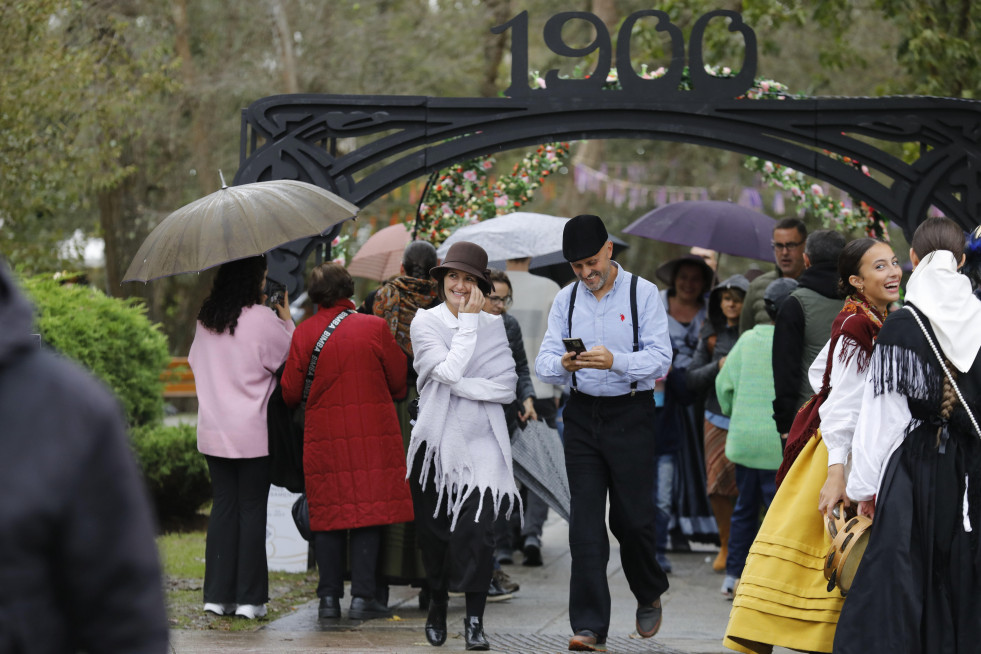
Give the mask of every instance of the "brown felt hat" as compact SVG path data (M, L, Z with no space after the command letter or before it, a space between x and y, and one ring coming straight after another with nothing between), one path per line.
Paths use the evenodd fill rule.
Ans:
M441 265L435 267L430 270L430 276L437 280L441 280L448 270L455 269L474 275L479 289L486 294L493 292L493 286L490 280L487 265L488 258L485 250L477 244L465 241L459 241L451 245Z

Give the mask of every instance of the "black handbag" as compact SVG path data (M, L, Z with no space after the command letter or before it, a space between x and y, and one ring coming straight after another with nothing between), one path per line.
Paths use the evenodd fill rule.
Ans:
M288 407L282 396L281 378L284 366L280 367L275 374L276 380L276 387L267 405L267 425L269 444L270 466L270 480L272 484L283 487L292 492L305 492L305 482L303 468L303 450L305 407L309 394L320 353L330 335L343 319L355 312L345 309L335 317L320 336L311 357L306 376L301 401L296 407Z
M307 495L304 493L297 498L292 507L291 511L294 522L300 535L308 542L312 540L312 534L310 524L309 509Z

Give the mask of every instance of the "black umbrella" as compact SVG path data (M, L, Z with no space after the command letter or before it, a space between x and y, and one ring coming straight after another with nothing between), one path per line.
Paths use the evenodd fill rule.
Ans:
M731 255L772 262L774 261L772 234L776 221L772 218L754 210L730 202L712 201L688 201L668 204L647 213L630 224L623 233L675 244L706 248Z

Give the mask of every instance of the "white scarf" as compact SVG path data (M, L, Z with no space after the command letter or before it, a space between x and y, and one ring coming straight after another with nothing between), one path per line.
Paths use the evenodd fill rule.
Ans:
M974 296L969 279L957 271L957 263L952 252L945 250L937 250L923 257L913 272L907 285L906 299L928 318L937 340L937 344L953 365L961 372L967 372L973 364L981 347L981 302Z

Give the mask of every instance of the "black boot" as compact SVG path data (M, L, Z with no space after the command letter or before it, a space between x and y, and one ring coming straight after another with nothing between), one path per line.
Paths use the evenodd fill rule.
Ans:
M489 650L489 644L484 634L481 617L473 616L469 616L464 619L466 651L485 651Z
M447 636L447 625L446 621L448 604L448 598L439 603L435 598L431 598L429 605L429 610L427 620L425 626L425 632L427 640L432 646L440 646L445 643Z
M340 599L337 597L330 596L320 597L318 612L318 619L330 619L339 618L341 613L340 604Z

